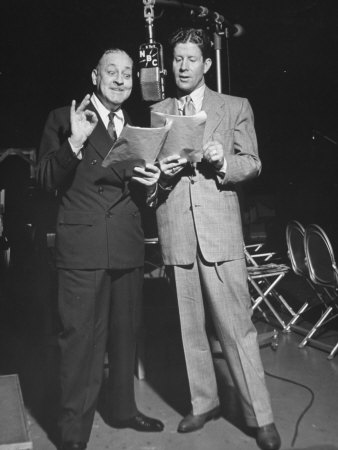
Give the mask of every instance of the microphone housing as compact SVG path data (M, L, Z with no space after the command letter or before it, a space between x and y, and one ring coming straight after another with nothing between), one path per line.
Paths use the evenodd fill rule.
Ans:
M159 101L165 99L165 84L164 79L166 72L163 67L163 52L162 45L153 41L152 43L141 44L139 48L139 74L142 99L148 101Z

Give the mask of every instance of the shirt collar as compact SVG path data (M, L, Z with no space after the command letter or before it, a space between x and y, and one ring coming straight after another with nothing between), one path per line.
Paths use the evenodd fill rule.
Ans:
M108 126L109 119L108 115L111 111L104 106L103 104L96 95L94 92L91 97L91 101L99 114L101 119L106 127ZM124 117L123 112L121 108L119 108L115 113L115 117L124 123Z
M194 104L196 111L197 112L201 111L205 90L205 84L203 84L203 85L193 91L189 94ZM185 96L178 98L178 108L182 110L185 102L186 94Z

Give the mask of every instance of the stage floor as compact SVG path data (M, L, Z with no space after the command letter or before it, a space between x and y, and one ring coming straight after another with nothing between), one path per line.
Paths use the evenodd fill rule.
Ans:
M189 396L178 322L176 305L169 292L164 296L163 286L158 280L149 280L145 289L146 363L146 379L141 381L135 378L138 408L146 414L161 419L166 427L162 433L141 433L131 430L115 430L105 423L104 399L105 391L103 386L101 398L90 440L87 450L103 450L107 449L122 450L249 450L257 448L255 441L245 428L238 409L238 404L231 385L223 382L219 386L223 415L219 420L207 423L201 431L185 435L176 433L177 423L189 409ZM269 345L260 349L267 376L267 384L270 392L277 426L281 435L283 449L322 450L338 450L338 430L337 426L338 406L338 355L331 361L327 360L327 353L308 346L300 350L297 345L304 337L294 332L283 334L279 328L279 347L274 351ZM23 319L13 325L8 321L1 326L0 355L1 374L18 373L24 400L30 434L34 450L54 450L56 402L57 394L55 387L56 365L55 338L47 336L28 324L25 328ZM304 294L303 287L291 275L284 284L284 289L296 299ZM274 324L267 324L255 316L254 320L259 332L268 332L274 328ZM223 359L215 358L217 374L226 374L226 367ZM338 340L338 326L327 332L326 341Z

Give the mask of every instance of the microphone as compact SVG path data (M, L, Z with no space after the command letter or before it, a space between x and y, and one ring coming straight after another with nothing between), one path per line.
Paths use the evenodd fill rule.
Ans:
M161 44L154 42L150 42L145 44L141 44L139 48L139 75L142 99L146 101L159 101L165 99L165 87L164 78L166 74L166 71L163 66L163 49Z

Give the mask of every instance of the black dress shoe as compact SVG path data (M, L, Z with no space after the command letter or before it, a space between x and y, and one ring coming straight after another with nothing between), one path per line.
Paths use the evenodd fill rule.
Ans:
M116 420L111 422L111 425L115 428L120 428L118 429L126 428L130 428L142 432L161 432L164 428L164 424L160 420L152 418L146 416L139 411L136 415L128 419L122 420Z
M87 446L85 443L81 442L64 442L60 448L60 450L84 450L88 447Z
M219 418L221 414L220 405L205 413L197 415L190 413L180 421L177 431L180 433L186 433L195 431L199 429L203 428L204 424L208 421Z
M257 428L257 432L256 439L257 444L261 450L279 450L281 445L281 439L276 427L274 423L272 423L265 426Z

